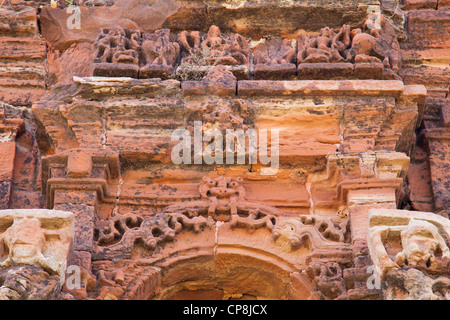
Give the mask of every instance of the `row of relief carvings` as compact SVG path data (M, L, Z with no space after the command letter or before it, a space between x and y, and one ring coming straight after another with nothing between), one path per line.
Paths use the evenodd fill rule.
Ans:
M207 34L197 31L184 31L177 35L172 35L168 29L157 30L152 34L132 31L118 27L101 29L95 42L94 67L94 75L103 76L113 76L118 75L144 78L159 77L174 77L176 72L178 77L195 79L194 72L205 73L208 69L200 70L215 65L225 65L247 78L251 63L257 66L282 66L295 69L297 64L310 63L344 63L373 62L383 64L384 68L398 71L400 64L399 47L395 31L388 21L382 17L381 29L364 31L360 28L353 29L348 25L344 25L339 31L324 27L317 36L302 33L296 40L296 49L293 45L294 42L286 39L269 39L251 49L249 40L238 34L223 34L217 26L211 26Z
M401 60L399 52L400 48L393 28L383 16L381 22L382 30L371 30L367 33L358 28L352 30L350 25L345 25L337 32L327 27L322 28L318 36L309 36L303 32L299 37L298 42L298 53L297 58L299 63L308 62L312 63L315 62L324 63L333 62L337 63L342 62L382 62L386 68L391 68L395 71L399 70Z

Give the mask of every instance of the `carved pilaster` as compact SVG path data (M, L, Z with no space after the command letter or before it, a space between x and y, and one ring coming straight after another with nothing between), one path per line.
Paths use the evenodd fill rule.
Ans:
M117 153L86 149L73 149L51 156L43 157L42 166L42 180L43 192L46 197L46 204L48 208L74 212L75 229L74 248L74 264L81 266L86 273L90 274L95 222L98 217L98 202L115 196L109 194L107 186L109 180L117 178L119 169Z

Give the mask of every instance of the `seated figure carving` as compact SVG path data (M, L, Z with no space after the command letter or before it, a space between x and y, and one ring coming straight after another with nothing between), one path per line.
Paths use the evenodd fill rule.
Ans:
M298 52L297 59L299 63L328 63L349 62L351 59L350 46L351 42L350 33L350 25L345 25L337 32L327 27L322 28L319 35L315 37L309 36L304 33L301 34L298 40Z
M139 60L139 33L135 32L130 32L123 28L117 27L110 30L108 29L102 29L96 42L96 53L95 51L96 62L125 63L138 64Z
M141 38L140 37L140 32L127 30L121 27L116 27L111 29L107 28L101 29L94 44L95 48L94 55L94 64L93 75L96 76L131 77L138 78L140 47Z
M156 30L153 34L143 33L141 41L141 55L140 59L141 61L140 78L162 77L167 77L174 72L174 68L178 60L180 52L180 46L177 42L173 41L169 29L162 29L160 30Z

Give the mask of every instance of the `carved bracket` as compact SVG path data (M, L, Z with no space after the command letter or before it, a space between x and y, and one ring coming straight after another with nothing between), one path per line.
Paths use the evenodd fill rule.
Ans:
M0 298L6 299L48 298L48 288L43 287L47 280L50 287L64 284L67 261L72 245L74 229L74 218L71 212L48 210L33 209L31 210L6 210L0 211L0 267L1 277ZM20 281L21 278L25 291L9 286L15 281Z
M108 180L117 178L119 171L118 155L111 151L103 151L87 149L72 149L50 156L42 157L42 183L43 193L46 197L46 203L48 208L53 208L55 197L55 190L68 190L73 189L86 191L87 190L96 192L99 200L113 196L109 195L106 187Z

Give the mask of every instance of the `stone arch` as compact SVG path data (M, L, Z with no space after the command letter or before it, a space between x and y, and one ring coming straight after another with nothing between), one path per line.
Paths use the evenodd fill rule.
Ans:
M265 226L257 229L233 226L232 221L224 222L211 222L196 233L189 229L184 229L177 233L175 239L160 242L151 252L144 243L135 243L128 261L113 259L100 261L94 272L98 275L100 270L105 281L109 281L110 289L104 287L101 298L107 297L115 292L117 299L179 299L183 298L198 299L208 298L221 299L254 299L258 298L277 299L292 299L301 300L322 298L308 272L309 265L326 260L340 252L344 252L348 246L346 243L326 240L317 229L317 236L307 239L298 246L292 246L290 240L291 233L283 234L284 225L289 227L286 232L291 231L291 219L278 217L278 229L282 234L274 240L272 229ZM118 284L116 278L119 273L132 275ZM308 225L304 236L308 238L314 226ZM302 228L293 230L298 233ZM309 241L316 241L312 245Z
M307 273L310 263L319 263L319 274L327 260L336 256L345 256L350 259L348 223L337 225L330 218L306 215L291 217L275 207L244 199L245 191L242 187L242 179L220 177L203 179L200 189L203 199L170 205L158 217L145 217L130 213L113 217L105 227L96 231L98 236L93 258L101 265L104 260L106 265L96 268L105 282L117 288L116 273L129 266L115 265L114 261L129 260L134 269L125 272L132 275L129 279L123 279L117 298L136 299L173 299L194 295L198 297L235 298L306 299L317 299L321 296L315 290L316 271ZM149 277L149 269L156 271ZM324 277L333 276L326 273Z
M216 248L214 255L202 255L181 259L174 259L167 263L161 270L161 283L159 294L155 295L152 299L170 300L175 299L255 299L259 298L272 299L296 299L306 300L319 298L312 283L299 272L286 260L269 252L254 249L249 246L225 246Z

